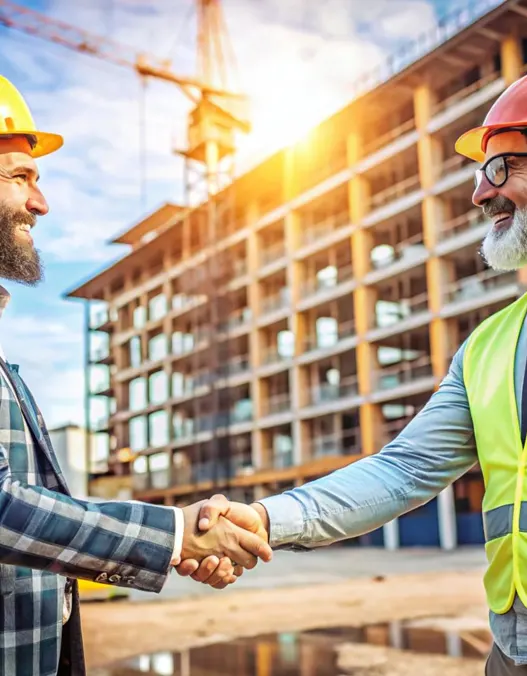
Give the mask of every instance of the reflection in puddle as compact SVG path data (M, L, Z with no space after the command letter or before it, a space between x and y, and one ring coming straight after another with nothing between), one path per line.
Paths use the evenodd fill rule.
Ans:
M149 655L142 655L122 663L97 672L98 676L221 676L336 676L343 673L337 666L338 646L347 643L365 643L382 646L390 646L422 653L443 654L455 657L482 658L490 648L490 636L488 630L481 628L447 630L432 628L421 623L392 622L357 628L342 627L291 633L285 633L238 639L227 643L217 643L188 650L184 652L166 652Z

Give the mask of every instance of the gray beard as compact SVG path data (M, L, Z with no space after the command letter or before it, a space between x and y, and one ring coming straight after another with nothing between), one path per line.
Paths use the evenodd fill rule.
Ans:
M0 202L0 277L9 280L15 281L28 286L36 286L43 278L43 270L39 253L29 241L26 243L18 240L15 234L16 226L26 223L34 223L37 219L30 214L18 212Z
M487 234L482 244L481 250L481 254L486 263L492 268L497 271L508 271L517 270L527 265L527 208L516 208L513 215L513 220L509 229L501 232L496 232L492 227Z

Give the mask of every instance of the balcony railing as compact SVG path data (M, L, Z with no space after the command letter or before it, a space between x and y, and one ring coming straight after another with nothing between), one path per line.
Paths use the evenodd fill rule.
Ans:
M496 71L489 74L468 86L455 92L455 93L440 101L434 106L433 111L434 115L441 111L446 109L458 102L464 100L469 96L482 89L486 86L497 80L500 76L500 72Z
M301 228L301 244L306 245L310 244L347 225L350 223L350 217L349 208L332 215L325 219L314 224L306 223L307 219L302 219Z
M412 118L403 123L376 137L372 140L367 142L364 146L363 153L363 157L373 154L377 150L381 149L405 134L415 130L415 119Z
M92 426L92 431L95 432L99 432L108 428L109 422L109 417L110 416L106 415L100 417L95 420Z
M323 383L316 386L312 387L310 395L310 404L315 405L335 401L344 398L358 395L358 379L356 375L345 377L338 383Z
M447 288L446 299L448 303L476 298L480 298L486 292L513 284L518 280L516 271L500 272L489 269L474 275L463 278L452 284Z
M335 288L340 284L348 281L353 278L353 269L351 264L338 268L336 277L328 279L321 279L315 276L308 279L302 284L302 292L303 296L310 296L315 294L322 293Z
M92 349L92 362L98 362L109 358L110 354L110 350L109 346L103 345Z
M184 441L190 439L195 433L197 427L196 422L193 418L187 418L173 423L173 435L176 442L180 441Z
M273 452L272 450L269 450L266 456L270 458L270 462L267 468L276 469L285 469L293 466L294 462L293 451L289 451L280 453Z
M284 394L275 395L263 400L262 404L263 414L266 415L275 415L279 413L285 413L290 411L291 407L291 401L289 393L282 393Z
M233 267L233 272L235 276L245 276L248 272L248 262L246 258L241 258L234 261Z
M442 164L440 168L440 177L442 178L447 176L455 172L472 163L472 160L464 156L460 155L454 155L454 156L447 158Z
M376 312L375 320L377 328L384 328L398 323L412 316L415 316L428 311L428 293L424 292L413 297L400 299L393 302L392 306L386 307L382 312Z
M244 325L249 322L251 317L251 313L250 308L246 307L234 312L230 314L226 321L220 324L220 331L226 331L235 329L240 327Z
M118 318L117 310L112 308L111 310L107 309L101 309L93 313L90 319L90 328L96 330L109 322L116 322Z
M379 390L391 389L418 379L429 377L433 375L431 358L427 355L413 360L402 361L392 365L381 368L376 373L376 385Z
M310 450L312 459L326 456L359 454L361 449L361 442L360 429L356 428L351 430L347 430L342 433L336 433L314 437L311 441Z
M263 266L278 260L284 257L286 253L285 242L281 241L268 246L264 248L260 251L260 264Z
M328 349L335 346L341 341L356 334L355 321L350 319L349 321L340 323L337 327L337 333L328 333L325 335L312 335L305 339L305 350L310 351L320 349Z
M107 378L100 378L95 382L91 388L91 393L95 395L110 390L111 386L110 379L109 377Z
M280 310L288 306L289 302L289 289L284 289L283 291L266 297L262 299L261 304L262 314L265 314Z
M262 355L262 365L269 365L278 363L292 358L292 355L285 355L281 354L276 346L269 346L263 350Z
M253 419L253 411L252 407L248 407L238 408L234 407L229 411L220 412L217 418L216 424L218 428L226 428L232 425L247 422L251 422Z
M372 265L374 269L382 269L388 267L401 260L405 259L409 262L411 262L416 253L421 253L425 251L423 240L423 233L419 232L413 236L401 242L390 248L391 249L387 255L372 261Z
M245 372L250 368L249 355L240 355L231 359L219 367L218 371L218 375L223 378L230 376L238 375Z
M439 236L441 240L445 240L463 233L469 230L478 228L489 221L480 208L474 208L465 213L442 224L441 230Z
M172 468L172 478L171 483L178 486L187 485L192 483L192 467L189 463L188 465L184 465Z
M383 206L395 200L403 197L416 190L420 187L420 179L418 174L406 179L396 184L378 192L370 197L370 209L372 210Z

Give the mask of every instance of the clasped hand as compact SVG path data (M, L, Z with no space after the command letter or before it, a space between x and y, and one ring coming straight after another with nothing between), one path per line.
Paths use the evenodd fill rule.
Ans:
M272 558L272 551L268 543L269 522L265 508L257 503L251 506L240 503L228 501L224 495L216 495L211 498L183 508L185 523L183 542L180 560L176 567L177 572L183 576L191 576L194 580L205 583L217 589L222 589L236 581L243 573L243 569L253 569L257 564L258 559L268 563Z

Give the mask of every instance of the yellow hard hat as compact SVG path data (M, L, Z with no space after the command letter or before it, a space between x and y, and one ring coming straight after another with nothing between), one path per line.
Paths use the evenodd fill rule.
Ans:
M55 151L63 145L63 137L57 134L42 132L37 130L30 111L23 97L14 85L4 77L0 75L0 137L26 136L30 142L32 148L31 153L32 157L40 157Z

